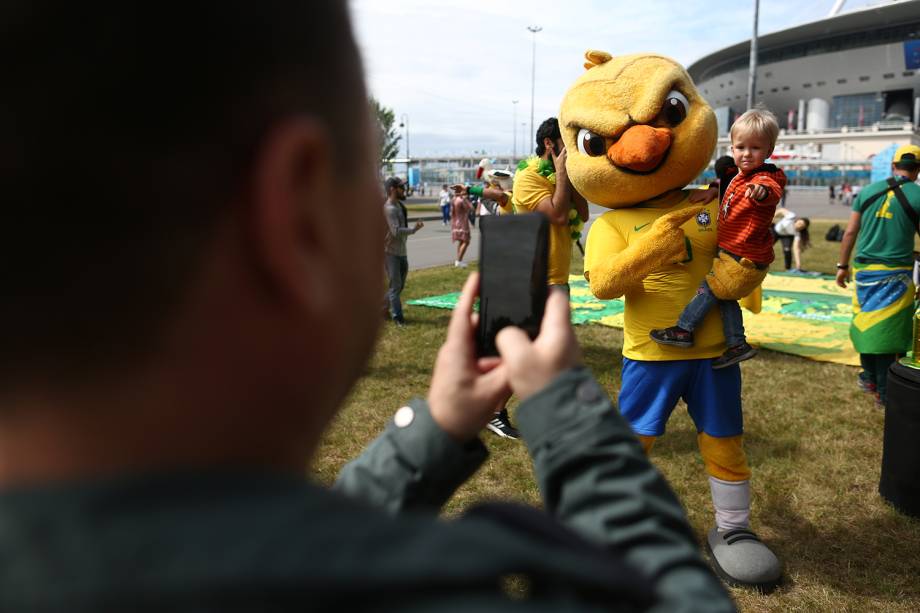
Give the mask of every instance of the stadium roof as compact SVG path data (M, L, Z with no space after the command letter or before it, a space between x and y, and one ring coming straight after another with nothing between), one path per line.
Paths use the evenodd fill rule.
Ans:
M819 42L823 39L850 34L854 35L889 26L898 26L920 21L920 0L905 0L866 7L855 10L758 37L758 56L763 64L768 64L759 57L776 49L805 42ZM688 71L695 82L699 83L725 71L723 67L735 66L740 59L748 58L750 53L750 40L745 40L705 56L689 66Z

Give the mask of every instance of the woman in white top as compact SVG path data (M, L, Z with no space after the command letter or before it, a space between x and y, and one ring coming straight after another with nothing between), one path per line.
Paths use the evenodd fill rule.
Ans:
M796 213L784 208L780 207L775 210L774 223L771 229L774 239L774 244L778 239L782 244L786 270L791 270L794 263L794 270L801 270L801 254L810 244L809 230L810 220L806 217L798 217Z

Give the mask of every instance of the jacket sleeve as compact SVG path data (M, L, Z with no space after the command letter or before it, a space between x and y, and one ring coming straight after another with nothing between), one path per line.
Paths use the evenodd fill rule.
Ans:
M344 467L334 485L335 489L353 498L383 509L393 514L408 510L427 510L436 513L456 490L461 485L473 475L487 456L486 448L478 438L466 444L456 442L435 423L424 400L415 399L398 411L399 419L391 420L385 431L357 458Z
M777 169L773 172L765 172L757 173L752 179L750 183L753 185L761 185L767 190L768 194L762 201L754 201L755 205L767 206L775 206L780 202L786 185L786 177L782 170Z
M402 235L410 235L414 234L414 230L410 228L400 226L399 213L395 206L387 206L384 210L386 221L391 235L395 237Z
M533 457L537 479L547 511L591 541L619 552L629 564L654 584L659 611L734 611L734 606L719 581L702 559L682 507L662 476L650 463L628 425L586 369L573 369L562 374L544 390L522 403L517 415L520 429Z

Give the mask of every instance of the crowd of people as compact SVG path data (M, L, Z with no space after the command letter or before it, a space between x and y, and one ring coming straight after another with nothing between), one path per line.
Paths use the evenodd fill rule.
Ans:
M439 196L445 225L449 226L452 240L456 245L455 267L468 267L464 259L470 243L471 226L475 224L476 215L507 214L536 210L553 215L554 224L561 236L565 229L562 217L569 210L552 204L555 193L548 190L528 197L525 185L529 176L526 164L521 165L516 193L490 173L481 185L443 185ZM772 198L772 217L766 228L765 245L781 244L784 270L804 274L802 253L811 246L810 228L811 220L784 206L786 195L785 185L777 185ZM910 238L902 226L895 230L876 224L864 225L857 265L863 269L868 264L894 266L896 276L914 275L917 261ZM888 219L892 217L891 202L897 202L894 188L876 183L869 186L866 198L860 198L861 186L844 183L835 194L854 211L845 233L838 268L838 284L845 288L849 272L847 262L855 245L862 217L870 203L885 209L872 218ZM901 310L900 331L881 353L877 345L868 344L875 349L860 351L863 368L858 380L861 389L875 395L879 404L884 405L887 367L897 358L908 325L904 318L911 309L905 302ZM388 244L400 242L402 255L393 255L387 250L387 272L393 271L387 296L396 325L404 325L398 298L405 280L405 238L424 225L419 221L412 230L405 222L400 230L391 223ZM736 301L715 301L722 306L726 337L735 339L721 361L716 361L716 369L752 357L757 351L745 342L740 316L725 317ZM716 180L705 190L691 196L695 202L704 202L716 197L725 202L727 189L739 172L738 163L733 156L725 156L715 161ZM549 118L537 132L537 158L550 164L553 169L564 168L565 151L560 140L550 141L559 130L555 118ZM550 284L566 287L572 243L557 236L552 243ZM683 314L681 322L669 329L653 332L656 342L677 345L692 344L693 323ZM509 398L503 398L489 429L504 437L519 438L519 433L511 424L505 404ZM910 178L912 147L898 149L892 170L894 176ZM901 247L895 256L889 257L887 243L892 239ZM911 207L918 207L912 187L908 187L906 197ZM587 220L587 202L577 211L583 222ZM388 199L386 210L388 220L394 219L394 208ZM707 313L707 307L694 309L698 318ZM866 347L866 341L853 339L857 349ZM572 202L583 201L575 191ZM860 339L867 334L861 329L857 335ZM696 298L713 295L704 291ZM830 186L831 198L835 197L834 187ZM761 145L765 152L773 146ZM758 167L766 160L760 156Z
M829 200L831 204L838 202L848 209L852 207L854 199L857 198L862 188L861 184L853 184L846 181L836 186L833 184L828 184Z

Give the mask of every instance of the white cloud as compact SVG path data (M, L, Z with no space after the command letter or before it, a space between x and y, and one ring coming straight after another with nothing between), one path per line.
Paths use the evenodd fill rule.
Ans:
M462 154L484 149L492 154L509 153L513 145L513 124L518 130L518 154L522 152L521 122L525 123L526 142L530 145L531 58L532 37L525 27L534 24L544 27L536 36L536 76L534 98L534 123L557 113L561 96L582 71L583 52L594 47L616 54L650 51L665 54L686 65L717 49L751 38L753 1L711 3L700 0L648 0L627 2L599 0L528 1L448 0L350 0L357 39L363 55L369 90L385 105L409 117L411 155ZM761 0L759 33L766 33L824 17L833 5L833 1L804 3L798 0ZM845 11L868 3L864 1L848 2ZM513 99L519 99L515 123Z

